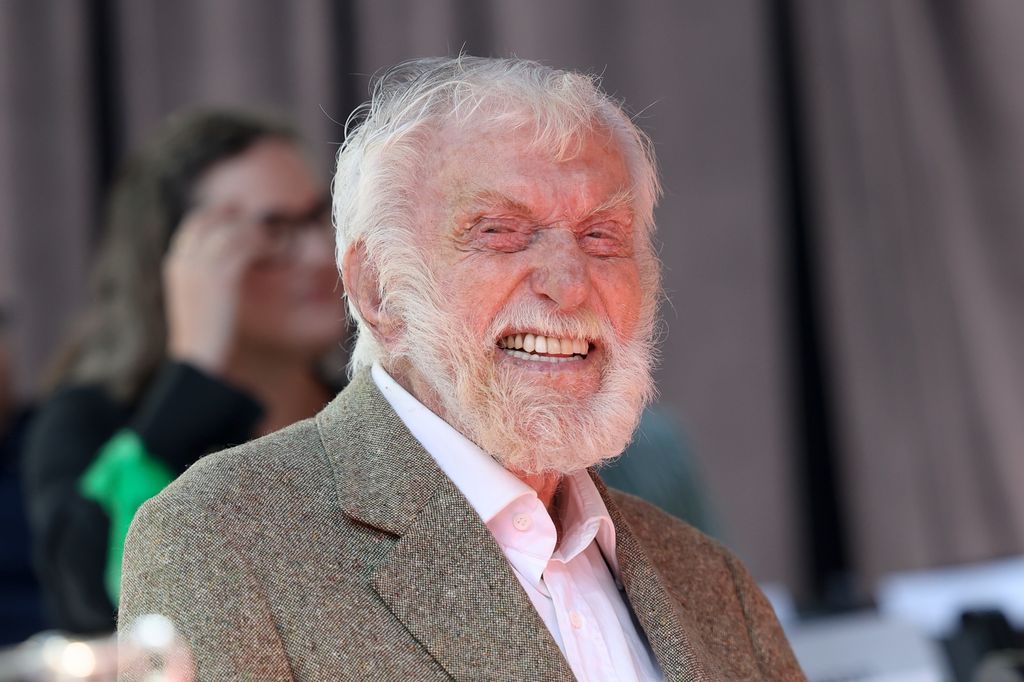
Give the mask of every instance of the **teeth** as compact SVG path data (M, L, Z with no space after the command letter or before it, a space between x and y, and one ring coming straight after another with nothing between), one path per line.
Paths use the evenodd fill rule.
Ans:
M560 363L580 361L584 358L575 355L563 356L538 355L514 349L506 349L506 353L512 356L535 362Z
M498 340L498 347L508 350L523 350L522 355L531 355L532 359L537 359L533 354L540 354L544 356L566 356L579 355L585 357L589 350L589 343L583 339L556 338L539 335L518 333L506 336Z

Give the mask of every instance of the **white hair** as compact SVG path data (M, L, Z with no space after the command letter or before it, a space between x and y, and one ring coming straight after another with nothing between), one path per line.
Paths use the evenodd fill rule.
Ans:
M332 186L338 268L350 246L361 242L370 266L377 270L381 308L416 314L412 300L402 301L412 284L418 292L439 291L422 255L413 248L418 182L428 170L425 145L431 134L450 124L471 125L478 130L494 125L532 131L534 147L553 151L554 158L569 159L579 152L586 133L602 127L612 135L628 167L633 184L634 216L638 237L649 251L653 224L653 208L660 191L652 148L646 135L633 123L620 104L600 89L598 77L552 68L533 61L514 58L480 58L461 54L457 57L416 59L395 66L376 79L370 101L358 108L349 119ZM383 358L382 349L369 332L354 302L349 298L349 311L357 326L357 337L349 368L351 373ZM644 286L658 288L657 263L652 250L644 274ZM390 286L400 280L403 287ZM401 348L392 351L402 357Z

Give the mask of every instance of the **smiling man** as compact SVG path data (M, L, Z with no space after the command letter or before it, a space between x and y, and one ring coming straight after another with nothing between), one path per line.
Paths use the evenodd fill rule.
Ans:
M516 59L463 58L410 61L384 74L341 149L333 190L339 262L358 335L352 358L353 381L318 417L235 449L206 457L139 512L127 542L122 583L122 626L149 611L169 615L193 650L198 679L717 680L803 680L769 605L741 564L722 547L653 507L604 487L592 468L623 451L653 390L651 371L660 271L651 240L658 181L648 140L590 77Z

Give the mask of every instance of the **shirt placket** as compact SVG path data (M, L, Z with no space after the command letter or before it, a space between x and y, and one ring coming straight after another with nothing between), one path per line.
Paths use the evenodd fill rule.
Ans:
M575 674L582 680L619 680L615 667L611 659L596 617L583 597L565 563L558 559L552 559L545 570L543 578L553 601L567 659Z

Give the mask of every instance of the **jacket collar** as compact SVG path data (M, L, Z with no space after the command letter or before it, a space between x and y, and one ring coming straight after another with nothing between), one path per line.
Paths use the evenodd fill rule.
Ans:
M593 469L591 475L608 509L616 530L617 554L621 579L632 609L649 642L666 680L701 682L723 679L716 671L706 669L702 661L711 660L704 651L700 641L690 637L689 632L698 632L684 611L685 605L679 605L667 588L664 579L647 556L639 540L622 514L611 493Z

